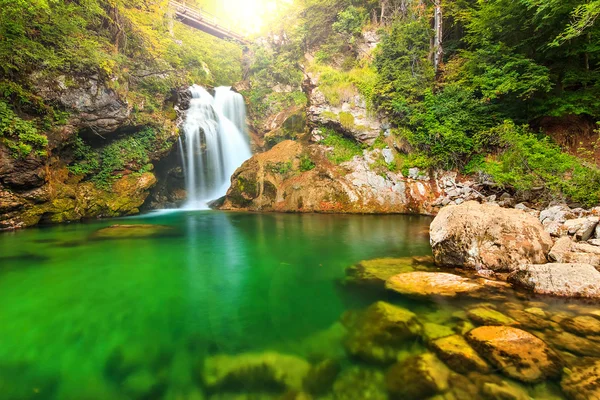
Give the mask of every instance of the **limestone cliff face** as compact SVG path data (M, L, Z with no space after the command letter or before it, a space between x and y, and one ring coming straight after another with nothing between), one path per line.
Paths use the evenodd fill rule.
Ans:
M65 84L66 76L54 81L36 80L35 92L46 101L68 112L69 117L64 124L52 128L45 133L48 138L48 146L44 155L33 152L25 157L16 157L4 143L0 143L0 229L27 227L41 222L56 223L81 220L86 218L109 217L136 214L144 203L156 181L152 166L169 154L178 134L174 107L168 112L139 113L142 104L130 104L124 95L108 87L106 83L97 76L68 77L69 84ZM160 136L150 147L147 166L126 165L115 171L109 185L99 186L80 175L70 172L67 166L75 160L73 142L77 135L84 136L89 143L100 148L149 127L161 132ZM185 95L179 97L175 94L171 104L181 103Z
M238 169L232 178L232 184L227 194L223 209L232 210L295 212L352 213L404 213L435 214L439 208L441 199L446 195L447 185L456 184L457 178L456 173L433 173L429 175L417 174L412 177L405 176L400 172L383 172L377 168L377 160L382 150L365 151L362 156L357 156L350 161L337 165L328 160L329 149L325 146L291 141L284 141L265 153L257 154ZM308 171L304 162L309 157L315 166Z

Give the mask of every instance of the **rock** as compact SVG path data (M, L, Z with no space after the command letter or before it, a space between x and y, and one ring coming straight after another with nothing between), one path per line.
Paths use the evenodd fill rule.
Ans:
M426 342L430 342L437 339L445 337L454 335L455 334L454 330L450 327L446 325L442 325L430 322L425 322L427 323L423 323L423 337Z
M538 294L544 294L556 296L567 297L600 298L600 273L592 266L588 264L569 264L554 263L542 265L521 265L518 270L509 275L508 280L514 287L528 290Z
M354 400L358 399L381 400L388 400L388 396L385 390L385 378L384 374L377 370L367 369L355 366L344 370L338 377L334 384L333 391L335 400Z
M564 225L565 221L576 217L576 214L566 205L556 205L543 210L540 214L539 218L547 232L549 232L552 236L559 237L563 236L567 234L567 229Z
M550 327L552 322L547 319L547 316L540 317L539 315L522 310L511 309L506 312L511 318L518 322L519 325L525 328L536 330L542 330Z
M311 368L308 362L296 356L281 354L272 352L264 353L246 353L233 356L227 355L218 355L209 357L205 360L202 375L205 386L209 389L244 389L244 391L263 390L270 388L275 391L286 389L300 390L307 375Z
M487 269L495 271L510 271L520 264L527 263L541 264L546 262L546 255L551 248L553 243L551 238L537 219L520 210L506 209L470 201L458 206L450 206L443 208L431 224L430 231L430 239L436 264L443 266L457 266L475 269Z
M592 361L580 366L574 367L571 372L565 374L561 382L561 389L573 400L595 400L600 399L600 360Z
M582 243L574 243L569 237L564 237L559 239L558 239L552 248L549 254L550 259L559 263L578 263L589 264L595 267L600 267L600 249L595 246Z
M481 388L481 392L484 399L489 400L530 400L531 398L525 389L514 384L504 381L500 383L492 382L484 382Z
M488 307L483 306L479 306L468 310L467 315L472 321L479 325L516 325L519 323L511 318L506 316L499 312Z
M384 161L389 164L394 162L395 159L394 154L392 150L388 148L386 148L382 150L382 156L384 157Z
M412 357L393 365L388 371L386 375L386 387L393 398L404 399L424 399L444 392L449 389L449 384L450 370L434 355L430 353L426 353L421 355Z
M586 241L592 237L593 237L596 228L600 219L599 217L585 217L587 218L582 218L567 220L564 224L569 234L574 235L577 240L582 241Z
M600 336L600 320L592 316L582 315L571 318L565 319L560 322L560 326L566 330L573 333L583 336Z
M403 308L380 301L369 307L353 321L346 321L349 334L344 344L348 353L365 361L376 363L390 363L396 360L398 353L413 339L421 335L423 329L415 314Z
M472 294L481 290L483 286L467 278L452 274L439 272L408 272L395 275L387 280L385 286L388 289L406 296L421 297L431 296L438 297L455 297L459 295Z
M489 367L485 360L484 361L466 341L461 335L454 335L434 340L431 344L431 346L439 358L455 371L461 373L467 373L474 371L485 373L489 372Z
M545 344L542 340L527 332L517 328L504 326L482 326L467 333L466 338L474 349L496 367L509 377L528 383L540 382L546 379L559 377L561 370L558 355Z
M548 336L549 340L553 345L556 348L568 351L579 356L585 356L600 357L600 344L568 332L551 332Z
M340 363L334 360L329 359L321 362L311 367L308 373L304 379L303 386L308 392L314 395L321 395L327 393L332 387L341 370Z
M400 273L413 271L420 265L412 258L408 257L406 258L385 258L362 261L357 264L346 269L346 276L345 283L383 288L387 279Z
M590 239L589 241L588 239L588 244L595 246L600 246L600 239Z
M130 239L136 239L151 238L175 236L177 233L172 227L160 225L144 224L138 224L136 225L113 225L109 227L98 230L91 235L91 238L97 240Z

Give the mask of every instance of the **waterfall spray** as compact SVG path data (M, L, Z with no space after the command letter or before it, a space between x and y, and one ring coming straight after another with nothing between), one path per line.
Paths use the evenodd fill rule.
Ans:
M208 209L207 202L221 197L226 194L231 176L244 161L251 157L251 153L246 132L246 112L243 97L239 94L234 92L228 87L220 87L216 89L214 98L207 90L194 84L190 89L192 97L183 127L185 138L183 145L183 167L188 198L183 208L192 209Z

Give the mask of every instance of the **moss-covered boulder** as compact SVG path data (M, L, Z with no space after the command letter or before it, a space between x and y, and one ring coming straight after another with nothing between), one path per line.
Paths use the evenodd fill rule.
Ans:
M391 363L395 361L399 352L421 335L423 329L415 314L404 308L380 301L371 306L354 318L346 318L345 322L349 330L349 334L344 343L346 349L349 354L367 362L378 363Z
M441 360L442 360L451 368L457 372L462 373L467 373L473 371L487 373L490 369L487 363L466 341L460 334L436 339L431 344L432 348Z
M316 395L321 395L326 393L332 389L333 384L341 370L341 365L337 360L327 359L312 366L304 379L304 387L307 392Z
M478 325L518 325L519 323L513 319L505 315L500 312L495 310L488 306L479 306L469 309L467 313L468 318Z
M598 336L600 339L600 319L593 316L585 315L577 316L563 320L559 325L569 332L583 336Z
M434 341L438 339L454 335L455 331L450 326L429 322L425 322L423 325L423 338L425 342L429 342Z
M406 257L404 258L382 258L362 261L346 269L346 276L345 283L383 289L385 285L386 280L397 274L408 272L412 272L419 269L426 269L433 266L433 262L428 262L428 258L414 257Z
M449 387L450 370L434 355L430 353L426 353L421 355L408 358L391 366L386 375L386 386L390 394L393 399L411 400L424 399L446 391Z
M528 383L533 383L560 376L561 366L558 355L543 341L530 333L517 328L505 326L483 326L470 331L466 336L468 343L483 357L509 377Z
M357 366L346 369L339 375L334 384L333 391L334 399L339 400L354 400L358 399L381 400L388 400L388 396L385 389L385 376L381 371Z
M91 235L91 239L100 240L138 239L151 238L175 236L177 235L177 231L172 227L161 225L146 224L124 225L117 224L104 228L98 230Z
M453 274L440 272L408 272L395 275L387 279L385 286L388 289L403 295L413 297L426 297L430 296L437 297L452 298L461 295L475 294L484 288L483 286L467 278Z
M585 400L600 399L600 360L590 360L579 366L575 367L564 375L561 384L562 390L573 400Z
M305 378L309 372L311 367L307 361L299 357L272 352L264 353L248 353L236 355L218 355L207 358L204 362L202 373L202 379L206 388L210 390L274 391L301 390Z
M596 341L589 340L588 338L582 337L565 331L561 332L549 331L548 338L549 341L555 348L570 352L578 356L583 356L600 357L600 338Z

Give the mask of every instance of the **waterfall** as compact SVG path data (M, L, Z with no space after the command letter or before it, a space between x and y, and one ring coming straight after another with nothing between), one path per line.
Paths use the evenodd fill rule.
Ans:
M240 94L234 92L228 87L220 87L216 89L214 98L205 88L195 85L190 88L192 96L183 127L185 139L180 145L182 150L183 168L187 193L187 201L183 208L192 209L208 209L207 202L224 196L230 184L230 177L241 164L252 156L246 132L246 113L244 99Z

